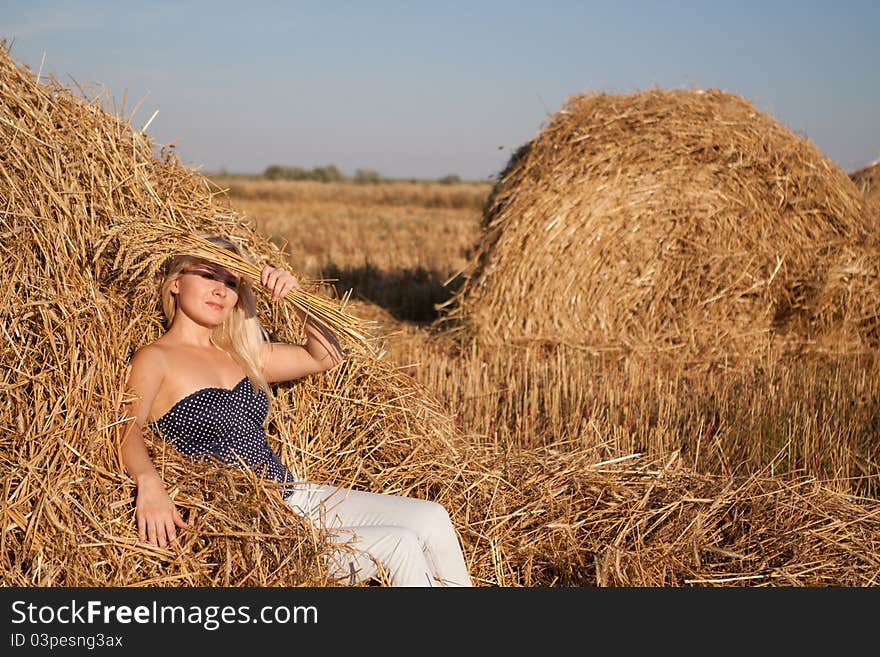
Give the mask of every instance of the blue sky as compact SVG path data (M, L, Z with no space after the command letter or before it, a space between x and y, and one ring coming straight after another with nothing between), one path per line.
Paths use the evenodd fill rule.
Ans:
M357 169L373 169L388 177L434 178L450 174L476 180L497 175L515 148L534 137L569 96L590 91L625 93L652 88L717 88L740 95L815 145L848 172L880 158L880 3L868 0L699 2L687 1L553 2L435 1L307 2L158 0L148 3L111 1L5 0L0 7L0 37L13 41L11 57L68 85L75 82L94 91L103 87L116 107L127 115L141 102L131 122L139 128L158 110L147 131L158 146L172 142L183 161L206 171L261 172L270 164L310 167L333 164L349 175Z

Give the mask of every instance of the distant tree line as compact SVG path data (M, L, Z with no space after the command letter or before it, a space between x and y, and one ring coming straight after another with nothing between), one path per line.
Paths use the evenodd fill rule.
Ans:
M267 167L262 175L265 179L274 180L308 180L322 182L352 182L364 184L376 184L392 180L384 177L378 172L372 169L357 169L353 176L346 176L334 165L319 166L309 169L297 166L285 166L274 164ZM439 178L435 181L444 184L461 183L461 178L455 174L450 174Z

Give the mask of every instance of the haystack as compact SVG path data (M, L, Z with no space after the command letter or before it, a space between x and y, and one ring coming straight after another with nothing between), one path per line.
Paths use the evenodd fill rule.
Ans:
M13 61L4 45L0 50L0 243L5 294L0 320L3 335L0 428L3 548L0 560L2 585L100 586L109 585L269 585L332 584L320 570L318 555L327 548L317 532L299 519L251 472L192 465L154 436L148 437L153 456L179 509L194 529L185 533L180 553L138 545L133 511L134 489L123 468L119 454L127 363L135 349L159 336L164 325L156 289L164 250L174 251L174 235L205 232L230 236L263 263L294 265L249 222L230 210L219 190L164 149L158 156L151 140L128 119L76 95L53 79L39 83L31 71ZM412 479L423 461L456 463L446 440L452 424L426 392L379 358L349 344L350 359L328 375L278 388L268 438L292 467L317 480L378 490L406 485L377 478L389 463L415 462ZM261 302L260 318L279 340L299 341L304 336L291 306ZM324 432L332 435L342 453L358 465L343 480L314 466L334 455L314 452ZM419 458L420 445L430 445L430 454Z
M874 204L875 208L880 207L880 159L862 168L851 173L850 177L869 202Z
M474 262L447 318L459 318L485 342L571 344L599 351L652 352L696 359L747 356L769 340L802 346L825 340L838 348L859 348L876 340L878 301L876 249L862 246L876 241L877 227L865 216L861 194L845 173L815 147L736 95L712 89L689 91L652 90L629 94L588 94L573 96L538 135L515 153L494 187L481 220L483 233Z

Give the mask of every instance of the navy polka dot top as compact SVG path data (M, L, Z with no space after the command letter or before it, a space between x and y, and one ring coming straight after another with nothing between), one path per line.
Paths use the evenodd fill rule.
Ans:
M238 465L242 461L268 479L273 479L282 483L282 494L286 496L292 489L287 486L295 479L268 444L263 426L268 413L269 402L265 391L259 387L256 391L245 376L232 390L220 387L208 387L197 390L181 399L162 416L148 426L174 445L180 452L207 461L213 456L223 462Z

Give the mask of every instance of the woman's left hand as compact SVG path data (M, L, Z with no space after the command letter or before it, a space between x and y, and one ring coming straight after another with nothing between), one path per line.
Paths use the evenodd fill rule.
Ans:
M290 290L295 289L301 290L302 288L294 275L285 269L278 267L267 266L261 270L261 283L265 288L271 292L273 301L277 301L283 299Z

